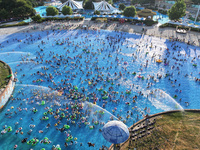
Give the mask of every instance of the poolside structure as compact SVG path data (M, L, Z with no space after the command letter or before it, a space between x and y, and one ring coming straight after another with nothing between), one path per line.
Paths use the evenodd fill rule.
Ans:
M82 10L83 8L83 1L79 1L69 0L57 7L61 12L63 10L61 9L65 6L68 6L72 8L72 10Z
M15 86L15 82L14 75L11 68L4 62L0 60L0 79L1 77L0 82L0 110L5 106L9 99L9 98L11 95L13 91Z
M119 13L120 11L116 8L114 7L110 4L104 0L100 2L93 2L93 3L95 10L96 12L96 10L101 12L102 13Z
M102 134L105 139L109 142L115 144L115 146L114 150L117 149L116 146L116 144L118 144L122 143L128 139L129 137L129 131L127 127L123 122L114 120L115 121L111 121L105 124L102 130Z
M148 18L149 19L153 19L153 16L156 15L156 12L151 11L153 10L148 9L144 9L142 10L137 12L137 15L140 17Z

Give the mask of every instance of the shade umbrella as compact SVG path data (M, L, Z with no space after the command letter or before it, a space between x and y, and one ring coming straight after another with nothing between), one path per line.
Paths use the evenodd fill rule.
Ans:
M119 144L125 142L129 137L129 131L127 127L123 122L114 120L115 121L111 121L105 124L102 130L102 134L105 139L109 142L115 144Z

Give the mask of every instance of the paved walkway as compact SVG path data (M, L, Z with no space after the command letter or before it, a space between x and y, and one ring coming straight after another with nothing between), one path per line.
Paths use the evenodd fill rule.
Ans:
M57 21L45 22L40 24L32 23L28 26L22 26L6 28L1 28L0 31L0 35L6 34L10 34L20 32L29 32L53 29L78 29L82 27L83 25L87 25L90 29L100 30L99 29L111 30L115 30L133 33L138 33L142 34L142 26L133 25L129 23L127 23L121 24L117 22L105 23L87 20L83 20L85 21ZM191 31L186 34L184 34L176 33L175 28L168 28L170 27L164 28L159 28L158 25L154 25L156 26L145 27L146 31L145 34L151 36L160 37L168 39L177 38L186 43L189 41L195 45L200 46L200 41L199 43L200 36L199 32L195 32ZM34 31L33 28L37 28Z

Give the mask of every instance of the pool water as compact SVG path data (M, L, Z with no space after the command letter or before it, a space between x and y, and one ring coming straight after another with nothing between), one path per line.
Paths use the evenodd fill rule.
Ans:
M170 21L169 17L167 16L169 15L165 15L160 13L156 11L153 11L157 13L155 14L157 15L153 16L153 20L155 21L158 20L158 23L163 24L164 24ZM46 10L47 6L40 6L35 8L33 9L35 9L37 14L40 14L40 16L46 16ZM84 10L83 14L81 15L84 17L88 19L88 18L92 18L93 10ZM29 19L23 21L27 22L31 22L31 21L30 17ZM191 19L188 23L194 24L194 22L195 21L191 21ZM136 7L139 9L145 9L142 7ZM200 25L199 21L198 23L197 21L195 24L199 25ZM182 18L183 20L185 19L183 18Z
M46 10L47 6L38 6L40 7L36 7L34 8L37 14L39 14L41 16L46 16Z
M12 131L4 134L0 136L1 143L0 148L2 150L12 149L16 143L19 149L26 150L31 148L36 149L44 148L49 149L54 145L59 144L63 150L67 137L73 136L73 145L68 142L68 149L78 149L82 150L89 149L99 149L102 145L109 146L111 144L104 139L99 129L102 129L104 123L110 120L119 118L128 126L141 119L147 114L153 114L169 110L182 109L199 109L200 105L198 101L200 97L199 81L195 82L195 77L200 78L199 60L200 48L180 43L154 37L119 32L100 30L102 31L68 30L57 30L53 31L48 31L28 33L19 33L8 35L0 36L0 59L9 64L18 79L13 95L7 105L2 111L0 115L0 126L2 131L5 125L12 127ZM38 143L34 146L20 142L24 137L30 140L35 137L40 141L46 137L52 142L48 144ZM47 113L48 120L40 120L51 107L53 114ZM65 124L71 127L62 132L56 129L63 127ZM61 112L65 114L65 117L59 121L57 114L61 116ZM14 134L21 126L23 134ZM88 142L95 143L95 147L88 147ZM157 63L158 58L164 62ZM36 113L33 112L33 108L37 109ZM46 129L47 124L52 125ZM31 134L26 134L32 129ZM98 90L103 87L102 91ZM44 101L45 105L41 105ZM56 112L58 108L60 112ZM34 129L31 125L35 125ZM39 133L42 129L43 133ZM74 140L75 136L78 140ZM167 48L170 53L167 53Z
M158 20L158 23L163 24L164 24L170 21L169 17L167 16L169 15L165 15L160 13L156 11L153 11L157 13L155 14L157 15L153 16L153 20L155 21Z

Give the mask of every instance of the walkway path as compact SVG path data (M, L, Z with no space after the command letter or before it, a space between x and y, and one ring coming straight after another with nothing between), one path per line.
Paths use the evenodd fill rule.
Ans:
M117 22L105 23L87 20L83 20L85 21L57 21L45 22L40 24L32 23L31 25L27 26L23 26L7 28L1 28L0 31L0 35L6 34L10 34L18 32L23 32L30 31L28 32L39 30L46 30L54 28L54 29L58 29L58 27L61 29L76 29L80 28L84 25L86 25L91 29L96 29L115 30L133 33L142 33L142 26L133 25L129 23L127 23L121 24ZM200 33L191 31L186 34L182 34L176 33L175 29L173 28L159 28L156 24L155 26L145 27L146 31L145 34L158 37L167 38L167 39L176 38L180 39L181 41L193 43L194 41L194 45L200 46L200 41L199 43L200 37ZM33 27L38 27L38 29L34 30L29 30L34 28Z

